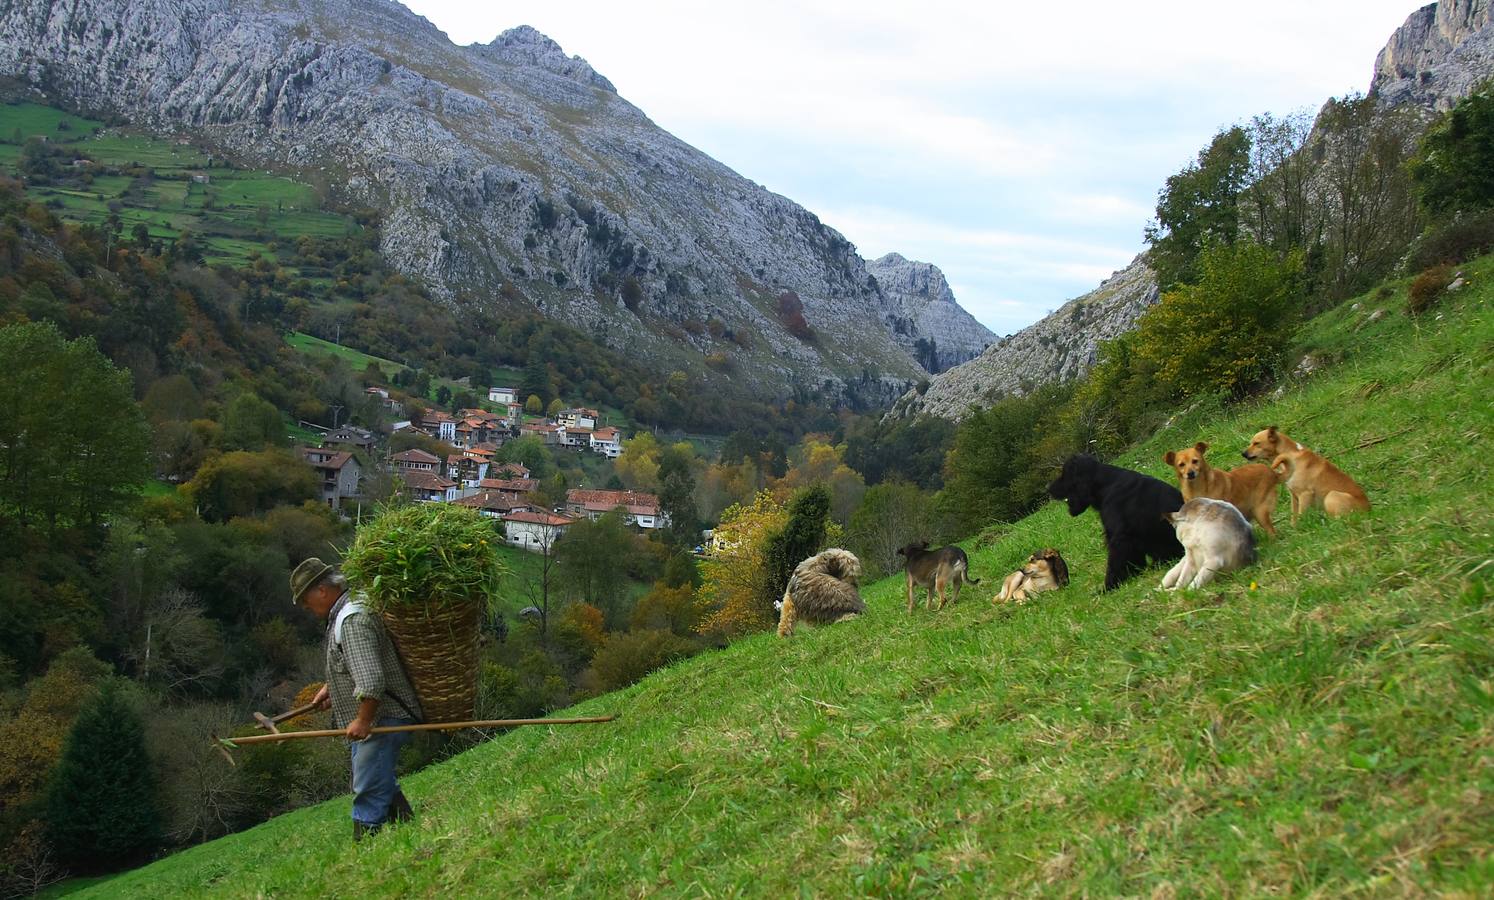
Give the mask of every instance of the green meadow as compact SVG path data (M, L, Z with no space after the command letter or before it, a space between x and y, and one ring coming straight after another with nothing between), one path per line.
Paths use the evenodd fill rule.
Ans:
M1270 423L1323 452L1368 489L1371 514L1331 521L1314 511L1292 526L1284 499L1277 515L1282 537L1262 544L1259 564L1193 592L1161 593L1157 567L1113 592L1100 593L1105 552L1094 512L1072 519L1058 503L964 541L981 582L945 611L905 613L899 577L865 585L866 616L783 640L766 633L683 662L565 714L618 713L613 724L517 730L405 780L420 819L352 846L346 797L287 815L86 888L85 896L616 896L957 895L1483 895L1494 882L1494 528L1489 453L1494 397L1494 258L1467 267L1471 284L1417 320L1406 317L1404 282L1344 304L1307 324L1298 341L1327 364L1270 398L1224 409L1202 402L1116 462L1167 479L1162 452L1206 439L1222 461ZM1020 606L990 603L1002 576L1041 546L1060 547L1073 569L1073 584Z

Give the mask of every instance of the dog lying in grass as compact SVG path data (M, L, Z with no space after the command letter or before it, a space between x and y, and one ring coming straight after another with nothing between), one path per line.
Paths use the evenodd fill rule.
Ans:
M865 604L858 591L862 568L858 558L848 551L833 547L802 561L796 566L779 605L778 636L785 637L791 636L800 618L812 624L828 624L854 617L865 611Z
M1301 513L1314 506L1322 508L1328 516L1337 517L1352 512L1368 512L1371 504L1362 487L1321 455L1309 449L1303 448L1284 451L1271 462L1272 469L1284 474L1292 502L1292 521L1295 525Z
M1230 502L1250 520L1258 521L1271 538L1276 536L1272 515L1278 501L1277 486L1281 480L1271 468L1263 464L1247 464L1231 470L1215 469L1204 457L1210 446L1201 440L1191 447L1176 451L1166 451L1163 460L1176 471L1182 496L1185 502L1197 498L1210 498Z
M949 602L957 603L963 583L978 584L979 580L969 575L968 557L964 550L953 545L932 551L928 550L928 541L923 540L899 549L897 553L905 558L907 609L910 615L915 607L914 591L915 585L928 590L924 609L931 609L936 591L938 596L938 605L935 610L942 610L946 603L946 590L950 591Z
M1177 489L1155 478L1133 471L1105 464L1086 454L1077 454L1067 459L1059 476L1048 487L1049 496L1066 502L1070 516L1078 516L1093 506L1100 516L1107 549L1107 562L1104 589L1113 589L1143 569L1149 557L1153 562L1173 561L1183 555L1183 548L1162 515L1178 510L1183 504L1182 495Z
M1031 596L1043 592L1057 590L1067 586L1070 580L1068 567L1058 550L1051 548L1046 548L1032 554L1020 569L1007 576L998 595L993 598L993 602L1023 602Z
M1207 584L1218 574L1253 564L1256 558L1254 532L1238 508L1227 501L1205 498L1196 498L1186 502L1178 512L1165 514L1164 518L1174 527L1177 537L1185 549L1184 557L1162 579L1160 587L1166 590L1200 587Z

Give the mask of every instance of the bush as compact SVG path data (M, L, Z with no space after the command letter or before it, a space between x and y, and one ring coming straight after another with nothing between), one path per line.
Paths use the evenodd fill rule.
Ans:
M1403 265L1405 271L1421 271L1440 264L1459 264L1494 249L1494 209L1486 209L1458 216L1442 225L1429 229L1415 241Z
M592 664L603 690L615 690L637 682L652 671L693 655L701 649L696 642L664 630L647 630L612 634L594 659Z
M1272 250L1247 241L1230 245L1212 245L1203 252L1198 263L1201 274L1198 283L1183 285L1168 293L1139 319L1135 343L1136 354L1154 365L1159 384L1183 397L1221 393L1235 397L1271 378L1283 360L1302 306L1302 257L1296 252L1281 261Z
M1454 272L1449 265L1439 265L1421 272L1411 283L1408 293L1407 312L1413 316L1420 315L1432 306L1440 297L1454 278Z

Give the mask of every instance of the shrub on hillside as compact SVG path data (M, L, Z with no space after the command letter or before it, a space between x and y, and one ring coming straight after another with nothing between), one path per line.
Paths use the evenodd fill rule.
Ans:
M1459 264L1494 249L1494 209L1485 209L1456 216L1450 221L1429 229L1414 242L1402 266L1404 271L1420 271L1441 264Z
M1408 291L1407 312L1415 317L1431 307L1441 296L1454 278L1454 272L1449 265L1439 265L1423 271L1413 280Z
M1182 397L1216 393L1237 396L1264 383L1274 375L1283 360L1302 307L1302 256L1295 252L1283 260L1269 249L1244 240L1232 245L1212 245L1204 251L1199 260L1201 275L1197 284L1181 285L1141 316L1136 333L1135 350L1141 358L1155 366L1158 383Z
M647 630L612 634L593 660L593 667L598 677L600 686L605 691L615 690L637 682L652 671L699 652L701 648L698 643L665 630Z

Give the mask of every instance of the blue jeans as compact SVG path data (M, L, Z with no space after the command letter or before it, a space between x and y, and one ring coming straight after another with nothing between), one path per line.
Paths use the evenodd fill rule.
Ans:
M389 816L390 805L399 788L396 778L396 765L399 749L412 738L409 733L372 735L364 741L350 743L353 799L352 808L352 820L366 826L382 825ZM393 726L413 724L408 718L384 717L377 720L376 726Z

